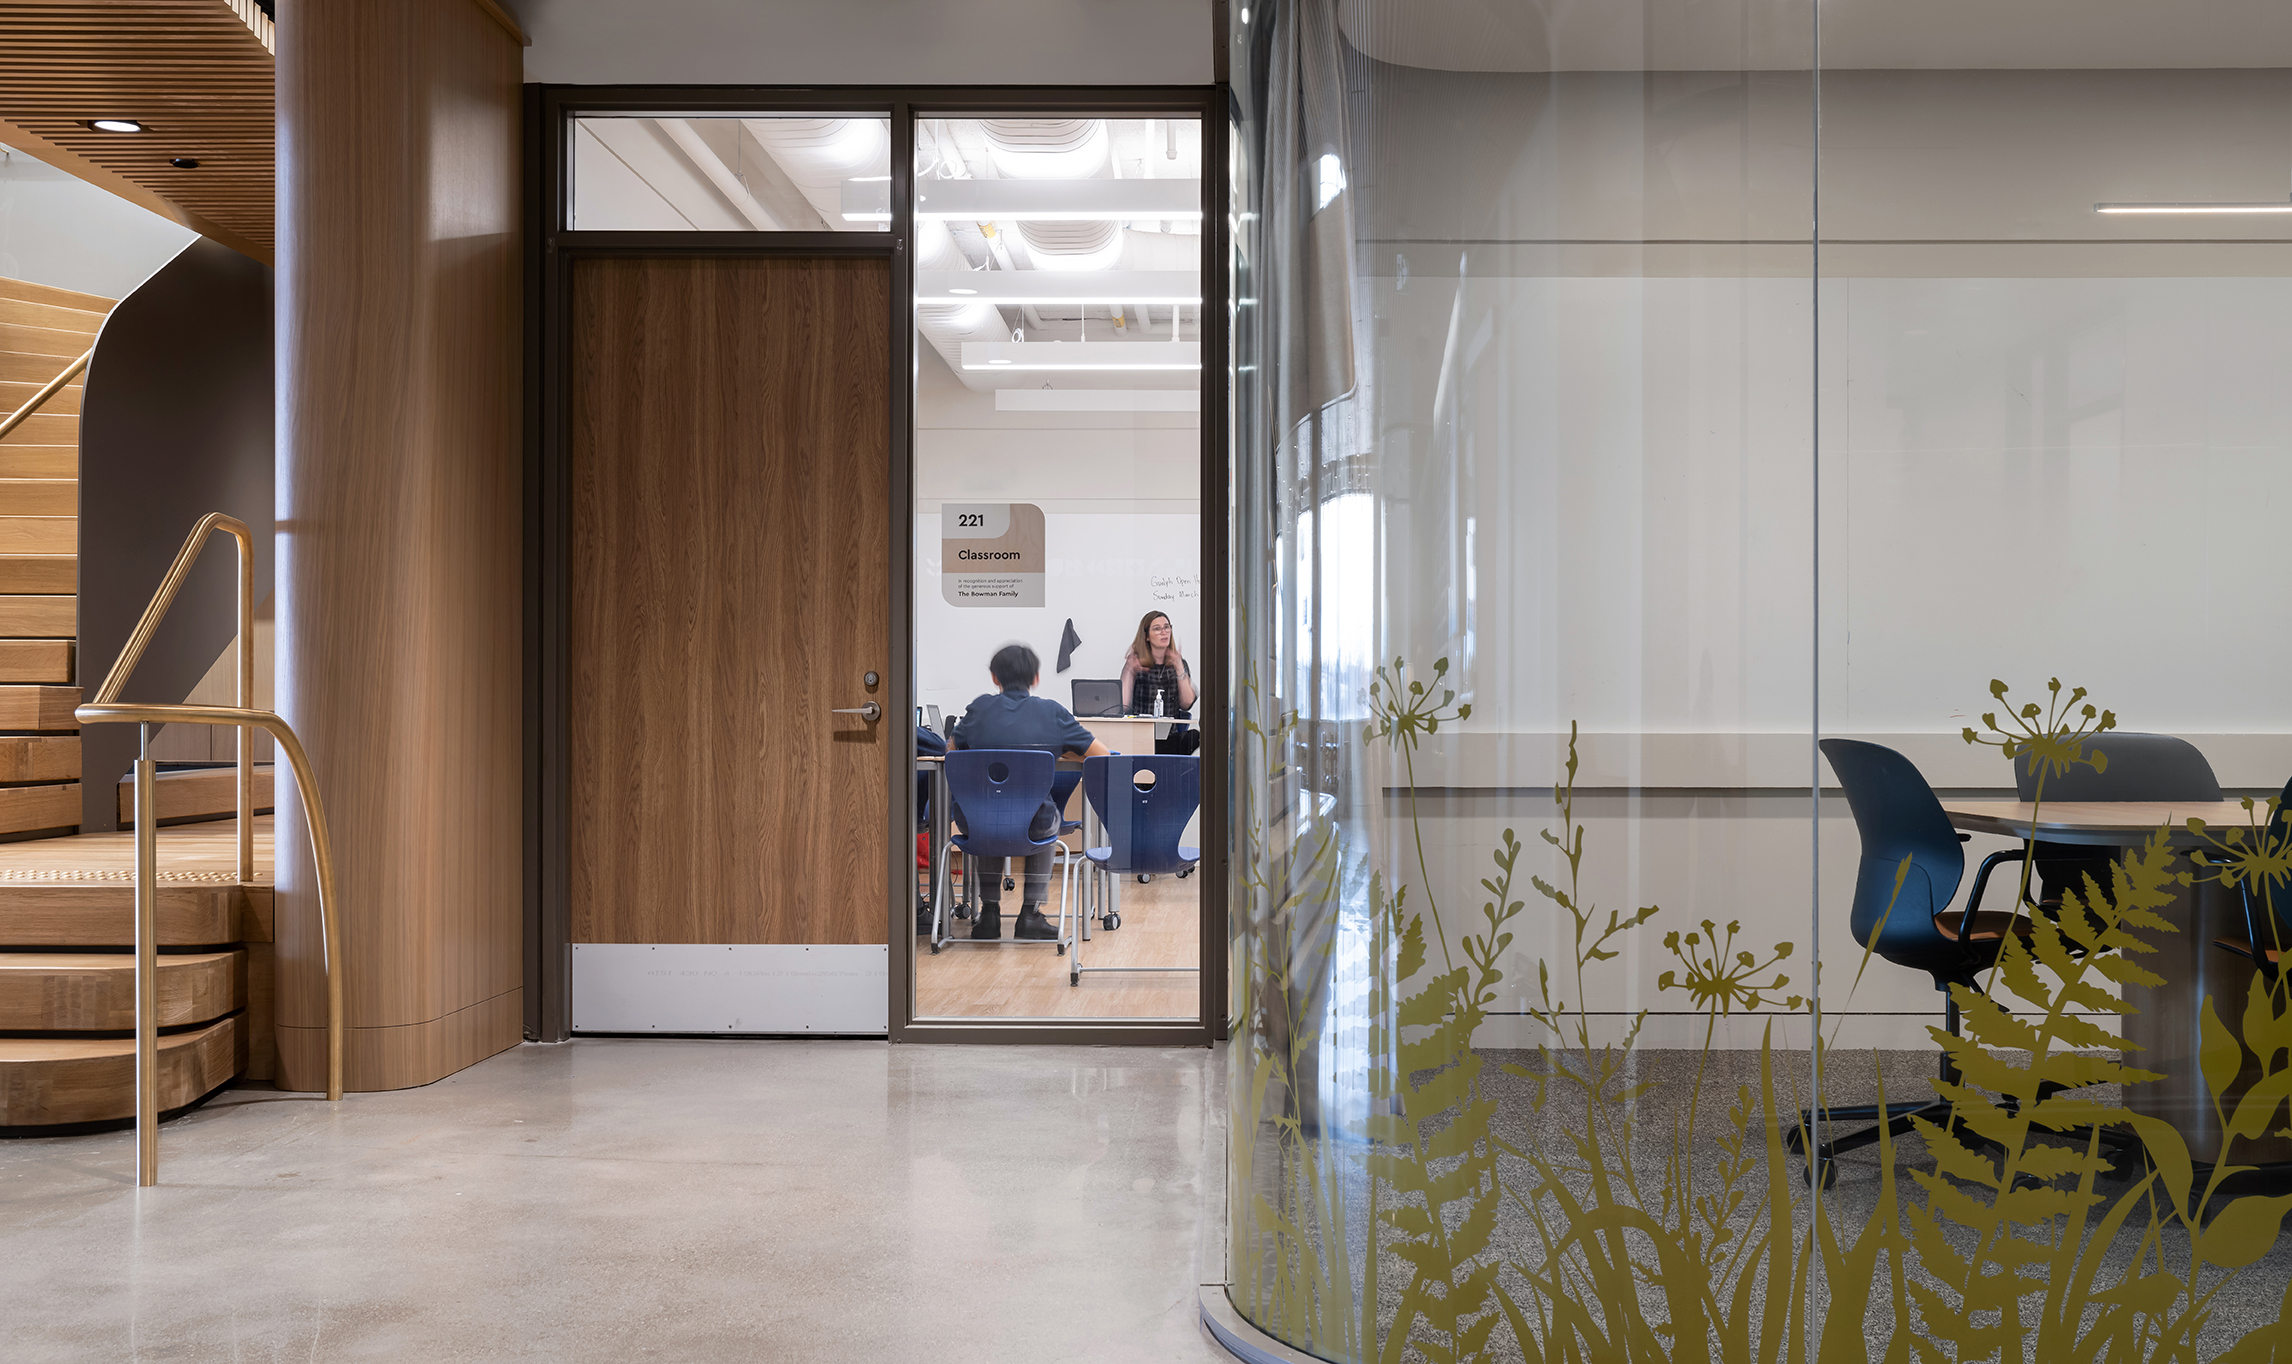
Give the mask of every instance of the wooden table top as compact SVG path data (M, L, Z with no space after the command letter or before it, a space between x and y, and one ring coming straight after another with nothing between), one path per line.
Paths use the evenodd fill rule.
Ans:
M2048 841L2119 846L2139 844L2160 827L2171 825L2176 844L2194 841L2185 826L2188 818L2200 819L2214 833L2245 826L2266 812L2263 804L2248 814L2240 800L2213 802L2044 802L2042 807L2018 801L1967 800L1942 802L1953 826L1964 831L2028 838L2033 835Z

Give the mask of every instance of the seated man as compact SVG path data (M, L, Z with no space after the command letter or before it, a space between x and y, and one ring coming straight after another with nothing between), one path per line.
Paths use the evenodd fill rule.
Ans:
M1103 755L1109 751L1062 705L1030 694L1039 683L1039 658L1027 645L1011 643L997 652L990 662L990 676L998 691L976 697L954 729L953 744L960 749L1031 749L1076 756ZM1047 850L1025 858L1023 903L1013 930L1016 939L1049 940L1057 938L1058 929L1040 911L1048 893L1051 853ZM1006 869L1002 858L982 858L977 860L982 907L970 937L990 941L1001 937L1000 900ZM1049 839L1060 828L1060 812L1046 802L1029 831L1035 840Z

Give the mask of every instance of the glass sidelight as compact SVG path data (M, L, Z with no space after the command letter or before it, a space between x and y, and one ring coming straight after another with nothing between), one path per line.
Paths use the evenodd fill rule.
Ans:
M915 130L914 654L920 735L914 1012L919 1019L1200 1019L1203 840L1218 836L1201 818L1206 632L1224 624L1203 598L1202 414L1203 280L1203 143L1199 117L1057 116L1038 110L1009 116L919 117Z

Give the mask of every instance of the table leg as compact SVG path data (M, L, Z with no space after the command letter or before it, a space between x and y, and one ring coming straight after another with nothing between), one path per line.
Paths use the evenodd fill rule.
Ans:
M2161 1080L2124 1086L2127 1109L2167 1121L2182 1135L2194 1160L2205 1163L2266 1164L2292 1162L2292 1139L2274 1136L2238 1141L2233 1151L2222 1153L2223 1129L2203 1075L2200 1052L2206 1001L2222 1025L2241 1042L2241 1024L2255 972L2251 961L2213 945L2218 937L2241 936L2244 924L2240 895L2214 881L2177 887L2174 902L2162 912L2180 931L2142 934L2158 951L2135 959L2165 980L2161 987L2125 986L2125 998L2138 1011L2123 1018L2126 1065L2163 1074ZM2246 1049L2240 1073L2218 1100L2220 1112L2233 1114L2238 1100L2259 1077L2258 1063ZM2192 870L2185 857L2176 859L2176 872Z

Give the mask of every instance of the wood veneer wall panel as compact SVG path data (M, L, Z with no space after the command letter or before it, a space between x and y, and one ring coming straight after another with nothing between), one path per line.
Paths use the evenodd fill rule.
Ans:
M592 259L575 265L570 323L568 483L571 934L574 942L855 944L884 943L885 735L897 726L829 712L869 700L862 674L889 670L889 266L880 259Z
M333 835L342 909L350 1089L370 1090L426 1083L518 1041L514 1002L509 1030L461 1028L468 1045L406 1048L390 1042L516 992L521 984L521 549L519 131L521 64L518 44L472 0L287 1L279 12L279 491L276 648L279 708L308 746ZM302 812L288 782L280 795L277 984L283 1085L314 1089L324 1078L317 1052L287 1042L325 1021L314 881Z

